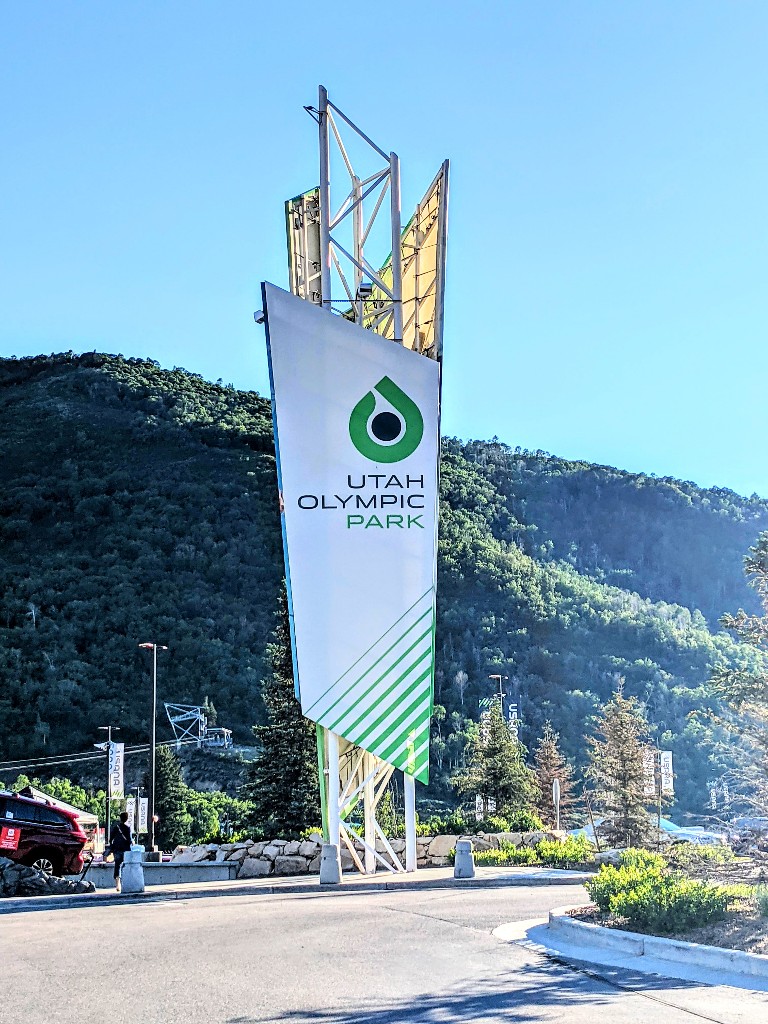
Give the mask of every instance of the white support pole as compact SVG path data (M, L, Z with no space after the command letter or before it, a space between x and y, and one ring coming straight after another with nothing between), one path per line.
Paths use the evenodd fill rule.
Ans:
M363 264L363 219L362 188L360 179L355 175L352 179L354 200L356 204L353 213L353 221L354 253L359 266L355 267L354 279L355 285L354 289L356 302L355 309L357 323L363 327L363 301L360 295L360 288L363 278L363 274L361 268Z
M391 262L393 282L393 315L394 343L403 344L402 266L401 251L401 215L400 170L399 157L394 153L390 153L390 189L391 207L392 251Z
M330 730L326 730L328 749L327 763L328 767L328 786L327 791L328 811L329 843L340 848L339 767L339 735Z
M366 846L365 851L365 874L375 874L376 866L374 850L376 841L375 820L375 778L376 758L367 752L364 759L364 772L367 780L364 789L364 838Z
M328 97L326 88L320 85L319 90L318 117L319 127L320 181L319 192L321 283L321 293L323 309L331 310L331 252L330 229L331 216L330 197L330 153L329 140Z
M410 775L404 772L403 776L404 798L405 832L406 849L405 854L405 871L414 873L417 869L416 817L415 798L415 779Z

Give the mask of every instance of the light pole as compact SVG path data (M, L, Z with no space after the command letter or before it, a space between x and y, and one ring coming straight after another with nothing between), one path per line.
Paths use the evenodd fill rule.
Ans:
M152 706L151 729L150 778L150 802L148 815L149 837L149 844L150 852L155 852L155 796L156 774L156 708L157 686L157 650L168 650L167 646L159 645L154 643L146 642L138 645L141 649L151 649L153 653L152 658Z
M111 801L112 797L111 788L111 770L112 731L120 731L120 727L108 726L98 727L99 731L107 731L108 735L107 742L105 746L107 757L107 777L106 800L105 844L105 849L109 846L111 835ZM101 743L96 746L103 746Z

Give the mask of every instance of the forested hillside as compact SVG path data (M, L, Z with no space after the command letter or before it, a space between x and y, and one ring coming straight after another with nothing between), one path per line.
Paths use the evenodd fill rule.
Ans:
M269 403L258 395L145 361L96 354L0 361L0 759L85 749L97 738L97 726L113 723L128 744L148 734L148 663L137 643L151 639L170 647L160 660L160 699L201 704L207 696L242 742L261 715L260 684L283 571ZM496 442L445 440L443 447L439 584L437 707L433 748L433 793L445 795L447 776L460 764L479 698L492 692L489 672L510 676L507 689L521 707L523 741L532 746L547 718L561 732L566 753L580 766L591 714L623 676L628 692L642 697L657 737L676 752L681 806L698 810L707 799L706 783L726 756L707 718L690 714L714 706L705 683L717 658L747 661L754 656L717 630L718 617L741 606L757 611L757 602L743 579L742 558L768 523L768 502L735 494L509 448Z

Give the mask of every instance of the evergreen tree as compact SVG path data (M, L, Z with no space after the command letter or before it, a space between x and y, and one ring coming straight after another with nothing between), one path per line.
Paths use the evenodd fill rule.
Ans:
M538 813L544 822L554 827L556 822L556 814L552 791L554 779L560 780L560 828L567 827L573 820L573 811L577 802L572 768L561 752L559 745L559 734L553 730L551 723L547 721L544 726L543 733L534 752L534 771L539 792L537 807Z
M185 844L191 842L191 832L192 818L187 809L188 789L184 782L180 764L177 757L168 746L158 746L156 752L155 816L159 817L155 827L155 840L161 850L169 850L180 844ZM151 781L147 772L143 780L144 791L149 792Z
M288 837L320 823L320 814L315 726L303 716L295 696L286 593L284 588L281 594L279 620L267 650L272 668L271 674L262 684L262 694L267 713L267 724L254 726L253 730L262 748L259 757L250 767L242 794L254 804L254 822L266 835Z
M479 795L482 801L484 817L489 814L491 800L495 805L495 814L502 815L523 809L530 809L537 796L536 782L533 773L525 764L525 748L510 730L503 717L500 704L495 702L488 717L486 727L478 732L472 742L468 767L454 777L453 784L459 792Z
M588 738L591 763L587 772L595 787L595 805L604 817L600 830L611 845L632 846L640 844L648 838L651 824L645 804L643 770L645 753L649 750L647 721L637 698L624 696L622 684L611 699L601 709L596 736Z

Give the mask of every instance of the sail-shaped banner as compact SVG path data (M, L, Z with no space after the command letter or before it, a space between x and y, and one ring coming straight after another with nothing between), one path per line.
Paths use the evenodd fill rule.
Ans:
M438 470L439 364L267 283L263 286L295 674L302 710L307 717L424 782L428 781L430 720L433 694Z

